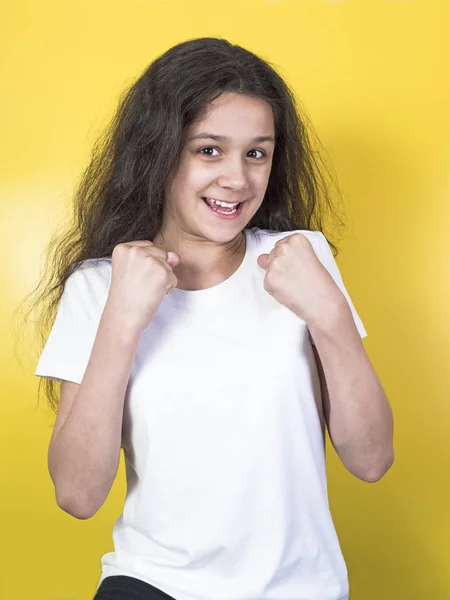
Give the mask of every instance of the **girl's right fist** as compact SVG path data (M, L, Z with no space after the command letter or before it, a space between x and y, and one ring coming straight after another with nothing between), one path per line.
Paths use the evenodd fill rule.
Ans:
M179 264L181 258L174 252L168 252L154 245L151 241L141 240L122 243L115 246L112 253L112 271L111 284L107 300L108 307L116 312L117 318L124 321L124 326L143 331L154 317L165 295L178 284L177 278L173 272L173 268Z

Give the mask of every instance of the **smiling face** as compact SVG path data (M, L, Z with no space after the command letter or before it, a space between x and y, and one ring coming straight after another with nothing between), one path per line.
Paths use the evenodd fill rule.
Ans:
M240 234L261 205L267 188L273 158L275 132L272 110L268 103L258 98L231 93L222 95L209 105L204 118L192 124L186 133L177 171L172 179L167 194L162 230L163 237L169 240L210 241L222 244L233 241ZM225 218L208 206L205 198L231 203L242 203L234 214Z

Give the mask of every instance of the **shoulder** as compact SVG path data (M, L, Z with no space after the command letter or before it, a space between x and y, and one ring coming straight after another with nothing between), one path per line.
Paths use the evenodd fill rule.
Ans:
M300 234L306 237L310 242L317 255L322 250L325 244L328 249L328 243L322 232L317 230L306 230L304 229L288 231L277 231L265 229L260 229L255 227L249 230L253 236L256 242L261 248L263 250L271 250L279 240L292 235Z
M88 259L74 263L73 268L74 270L70 277L75 277L78 272L80 273L79 277L83 276L93 278L97 277L101 279L104 278L110 278L112 270L112 259L108 257L104 258L94 258Z
M65 289L66 293L75 293L79 295L85 295L89 296L93 294L96 296L108 291L111 283L112 266L112 262L110 258L102 258L100 259L89 259L74 263L71 273L67 279L65 285Z

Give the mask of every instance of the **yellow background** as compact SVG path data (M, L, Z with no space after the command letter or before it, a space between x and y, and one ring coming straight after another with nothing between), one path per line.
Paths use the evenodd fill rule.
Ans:
M450 150L450 40L448 28L450 14L446 0L320 2L287 0L195 1L29 0L3 4L0 49L2 91L0 165L2 261L0 265L2 336L1 352L0 475L1 494L0 599L11 600L91 600L98 581L101 555L112 549L111 529L122 508L125 491L123 467L104 508L91 520L79 522L57 508L45 460L52 421L45 409L36 407L37 380L33 355L22 369L13 357L12 311L37 282L49 236L69 209L71 191L86 163L94 139L115 106L119 93L156 57L171 46L188 38L219 35L241 44L274 63L299 95L332 157L348 207L349 236L341 242L338 261L345 283L369 334L364 344L394 409L396 463L378 484L365 484L346 471L329 445L328 455L330 504L349 572L352 600L448 600L450 596L449 392L450 318L449 168Z

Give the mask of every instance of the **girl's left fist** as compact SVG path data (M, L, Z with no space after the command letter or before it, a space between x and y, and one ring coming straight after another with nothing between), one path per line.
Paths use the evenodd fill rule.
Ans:
M336 312L347 300L330 274L317 257L311 243L307 237L302 234L298 233L284 237L276 243L270 254L261 254L257 260L257 264L266 271L264 282L264 289L278 301L307 323L318 321L328 311Z

